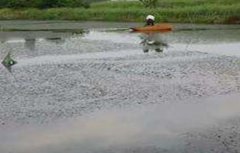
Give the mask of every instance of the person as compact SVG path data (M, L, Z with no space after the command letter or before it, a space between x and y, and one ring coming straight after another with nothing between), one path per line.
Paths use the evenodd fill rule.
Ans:
M152 15L148 15L146 18L146 26L153 26L155 21L155 17Z

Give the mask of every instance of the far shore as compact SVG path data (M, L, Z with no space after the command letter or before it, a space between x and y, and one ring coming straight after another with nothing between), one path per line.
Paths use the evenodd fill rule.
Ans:
M235 0L231 0L231 2L220 1L218 2L205 1L201 3L197 1L192 2L188 1L179 3L177 0L169 2L167 1L162 1L159 5L154 8L145 8L141 3L137 1L131 2L105 2L93 3L90 8L51 8L47 9L27 8L14 9L10 8L4 8L0 9L0 20L56 20L91 21L97 21L120 22L144 22L146 15L151 14L156 17L156 22L181 23L188 23L221 24L240 24L240 3Z

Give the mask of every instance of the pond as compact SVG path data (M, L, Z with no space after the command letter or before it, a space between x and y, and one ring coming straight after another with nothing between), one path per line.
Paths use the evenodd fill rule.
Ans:
M55 153L75 153L79 152L90 153L131 153L138 152L142 153L181 152L240 152L239 114L240 110L240 25L210 25L174 24L174 31L166 33L134 33L129 31L129 27L141 26L141 23L75 22L71 21L0 21L0 60L3 61L7 54L17 63L11 66L0 64L0 152L36 153L40 152Z

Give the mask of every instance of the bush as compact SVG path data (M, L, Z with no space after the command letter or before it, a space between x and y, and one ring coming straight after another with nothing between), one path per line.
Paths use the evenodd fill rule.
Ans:
M90 6L89 2L81 0L0 0L0 8L17 8L15 9L22 8L38 8L43 9L50 8L67 7L80 7L89 8Z
M158 0L139 0L145 7L154 8L156 8Z
M64 1L62 0L41 0L40 4L39 4L38 8L46 8L59 7L63 7L64 5Z

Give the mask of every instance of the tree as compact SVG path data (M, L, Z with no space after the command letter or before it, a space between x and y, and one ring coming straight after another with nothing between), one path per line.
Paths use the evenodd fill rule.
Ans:
M145 7L150 8L155 8L157 5L158 0L139 0Z
M53 8L56 7L54 8L59 7L64 7L65 3L65 0L39 0L40 2L39 6L37 7L42 8Z

